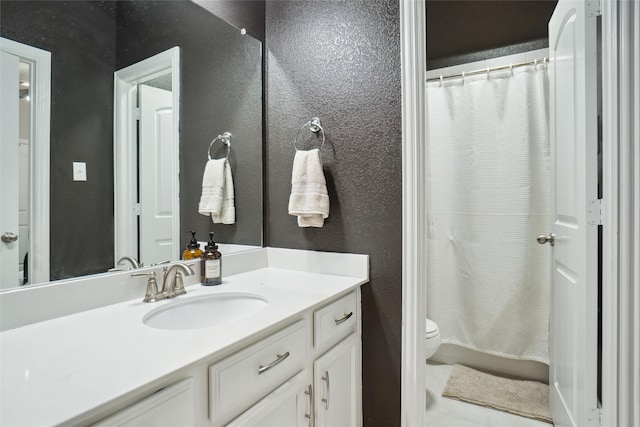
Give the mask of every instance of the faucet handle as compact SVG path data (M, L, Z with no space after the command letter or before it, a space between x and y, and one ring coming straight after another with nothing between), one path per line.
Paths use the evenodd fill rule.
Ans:
M153 270L152 272L138 273L132 273L132 277L140 277L138 276L148 277L146 292L144 297L143 302L152 302L160 300L165 298L164 294L159 293L156 278L156 274Z
M187 293L184 287L183 279L181 271L177 271L175 275L174 282L174 284L172 292L172 297L182 295Z

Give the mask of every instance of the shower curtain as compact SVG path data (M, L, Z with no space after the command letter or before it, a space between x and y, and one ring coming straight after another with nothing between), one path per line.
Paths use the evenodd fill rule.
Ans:
M550 247L536 243L536 236L549 231L550 203L547 83L546 66L538 64L427 84L428 204L428 316L438 324L444 342L503 357L548 363Z

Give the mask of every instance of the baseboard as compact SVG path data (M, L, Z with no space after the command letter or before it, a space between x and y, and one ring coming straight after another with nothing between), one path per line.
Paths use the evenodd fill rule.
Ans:
M442 344L437 353L428 360L430 361L447 364L461 364L476 369L487 372L514 378L532 380L548 383L549 373L549 369L548 365L538 362L517 360L509 359L483 353L455 345L449 344Z

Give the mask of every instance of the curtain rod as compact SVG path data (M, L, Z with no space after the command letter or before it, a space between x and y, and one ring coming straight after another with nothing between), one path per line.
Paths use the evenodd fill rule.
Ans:
M443 75L434 78L426 79L426 82L442 81L446 79L452 79L458 77L466 77L479 74L486 73L493 71L508 69L530 65L536 65L539 63L545 64L548 63L548 58L544 57L546 58L540 59L536 59L532 61L523 62L519 63L480 69L468 72L464 72L448 75Z

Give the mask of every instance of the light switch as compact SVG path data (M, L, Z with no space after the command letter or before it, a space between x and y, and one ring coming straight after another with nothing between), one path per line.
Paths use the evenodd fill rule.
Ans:
M73 162L73 180L76 181L87 181L86 163L84 162Z

